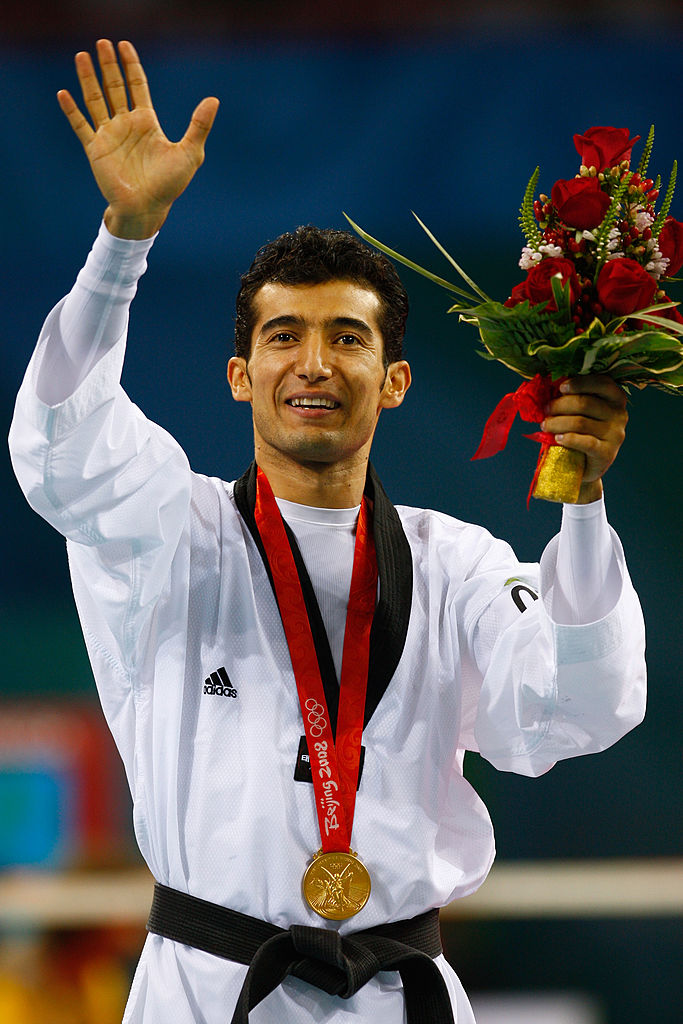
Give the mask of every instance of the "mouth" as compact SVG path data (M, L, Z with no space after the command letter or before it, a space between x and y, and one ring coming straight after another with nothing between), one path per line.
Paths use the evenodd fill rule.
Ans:
M340 402L328 396L296 396L286 399L285 403L292 408L307 413L319 414L329 411L333 411L340 408Z

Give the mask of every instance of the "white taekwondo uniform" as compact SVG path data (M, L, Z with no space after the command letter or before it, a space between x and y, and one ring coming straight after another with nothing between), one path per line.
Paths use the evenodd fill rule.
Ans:
M437 512L399 506L391 528L409 547L409 613L402 636L388 641L399 661L363 734L365 757L351 840L372 875L372 896L360 915L342 923L322 922L301 897L301 876L319 841L312 785L293 778L302 725L294 677L278 610L259 552L235 504L234 485L193 473L181 448L164 430L147 420L119 386L129 306L150 244L113 240L104 228L72 293L49 315L20 393L11 435L14 468L31 505L67 537L69 562L81 623L105 715L123 760L133 798L136 841L158 882L287 928L294 923L336 928L345 933L413 916L471 893L483 882L494 858L493 831L485 806L462 775L464 751L477 750L500 769L538 776L559 759L604 749L641 721L645 703L644 626L618 540L606 523L603 501L564 510L562 528L537 565L520 564L509 547L482 529ZM141 955L124 1020L130 1024L227 1024L247 968L152 934ZM338 666L356 510L310 510L282 503L313 580ZM405 1018L399 975L380 973L349 1000L340 1000L290 977L251 1013L254 1024L343 1021L396 1024ZM440 957L457 1024L472 1024L470 1005L452 968ZM79 330L89 338L81 366L69 371L64 338ZM380 594L402 585L393 567L380 564ZM231 683L223 690L204 681L221 668ZM326 594L327 567L336 559L341 567Z

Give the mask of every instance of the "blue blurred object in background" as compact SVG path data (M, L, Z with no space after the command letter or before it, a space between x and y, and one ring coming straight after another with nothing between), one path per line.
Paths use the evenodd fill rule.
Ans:
M13 765L0 763L0 819L2 826L0 833L0 870L20 865L47 868L61 867L64 863L63 845L69 832L67 809L73 794L73 780L46 764Z

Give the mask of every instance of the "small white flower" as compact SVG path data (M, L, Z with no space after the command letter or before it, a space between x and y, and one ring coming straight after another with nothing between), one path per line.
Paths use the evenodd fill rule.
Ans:
M655 245L651 253L652 258L645 268L657 281L664 275L669 264L670 260L662 255L655 241Z
M544 243L539 248L539 252L551 257L561 257L563 253L562 247L548 243Z
M592 232L588 230L583 230L582 235L583 239L590 241L595 241L595 236Z
M639 233L642 233L647 228L651 226L654 221L654 217L641 207L631 208L634 215L634 224Z
M524 270L529 270L539 262L542 260L542 253L532 249L528 246L524 246L521 255L518 265Z

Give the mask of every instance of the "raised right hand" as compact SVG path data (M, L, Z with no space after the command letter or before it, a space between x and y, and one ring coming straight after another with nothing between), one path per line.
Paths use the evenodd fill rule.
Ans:
M92 127L68 91L62 89L57 95L59 104L84 148L97 183L108 204L104 217L106 226L112 234L125 238L149 238L161 227L174 201L187 186L204 159L204 144L213 124L219 103L216 98L204 98L196 108L183 138L177 143L170 142L161 129L151 99L145 75L137 54L131 42L121 42L118 47L122 73L113 44L107 39L96 43L104 93L98 80L90 54L82 51L76 55L75 62L84 102L92 121Z

